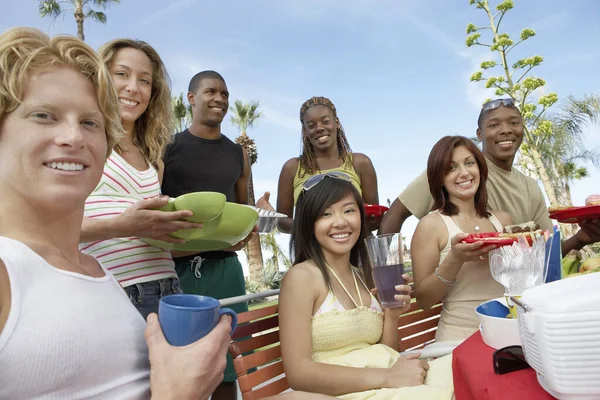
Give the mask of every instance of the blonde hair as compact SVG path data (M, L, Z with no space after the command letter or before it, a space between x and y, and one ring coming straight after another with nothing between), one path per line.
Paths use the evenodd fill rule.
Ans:
M37 72L60 66L70 67L86 76L95 86L99 107L104 117L105 130L108 147L107 157L123 135L123 130L119 117L119 107L117 94L113 86L109 72L105 65L93 49L75 37L59 35L51 39L41 31L31 28L14 28L0 34L0 122L8 114L14 111L22 102L28 78Z
M109 68L119 50L127 48L132 48L143 52L150 60L153 67L151 96L148 107L145 111L134 123L133 141L141 150L147 161L156 167L158 161L162 158L165 148L171 140L173 127L170 79L163 61L153 47L144 41L122 38L108 42L100 48L99 54ZM125 150L117 145L119 151Z

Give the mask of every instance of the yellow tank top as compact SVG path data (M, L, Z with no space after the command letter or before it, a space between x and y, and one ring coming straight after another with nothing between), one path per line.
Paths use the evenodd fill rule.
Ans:
M361 182L359 177L354 167L353 162L351 154L348 161L341 166L333 169L322 170L318 173L325 173L337 171L346 173L350 176L351 182L361 195L362 197L362 193ZM305 174L302 176L303 171L299 163L297 171L294 177L293 183L294 193L293 191L294 199L294 205L296 205L299 196L302 190L304 183L311 177L318 174L309 175L311 174Z

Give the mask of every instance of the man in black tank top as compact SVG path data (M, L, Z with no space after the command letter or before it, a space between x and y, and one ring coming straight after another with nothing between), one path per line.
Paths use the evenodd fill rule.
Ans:
M221 75L213 71L204 71L195 75L190 82L187 98L192 108L193 120L192 125L184 131L176 134L173 142L168 146L164 156L164 174L162 184L162 193L174 197L192 192L211 191L223 193L229 202L248 204L248 185L250 170L248 156L242 147L221 134L221 124L229 108L229 93L225 82ZM232 297L246 294L243 272L235 250L241 249L251 236L231 249L193 254L172 252L183 292L213 297L218 299ZM236 375L229 354L224 381L212 396L213 400L224 399L237 399ZM248 311L247 303L230 306L238 313Z

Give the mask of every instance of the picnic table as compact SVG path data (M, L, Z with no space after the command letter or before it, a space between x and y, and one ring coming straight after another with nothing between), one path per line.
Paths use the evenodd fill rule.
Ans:
M460 345L454 349L452 365L455 396L456 400L503 400L507 399L516 400L550 400L555 399L542 388L538 382L535 370L530 368L501 375L494 374L492 358L495 350L484 343L479 331L468 338Z

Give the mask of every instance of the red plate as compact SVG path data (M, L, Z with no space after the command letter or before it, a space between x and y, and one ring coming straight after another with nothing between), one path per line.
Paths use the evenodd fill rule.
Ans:
M562 223L577 223L581 221L592 219L600 218L600 205L594 205L590 206L585 206L575 207L563 210L560 210L550 214L550 218L554 219Z
M472 234L461 241L464 243L470 243L483 242L487 245L509 246L518 240L515 238L509 238L499 237L499 232L489 232L491 233L486 233Z
M376 216L378 217L383 215L390 208L380 205L365 204L364 207L366 215L371 216Z

